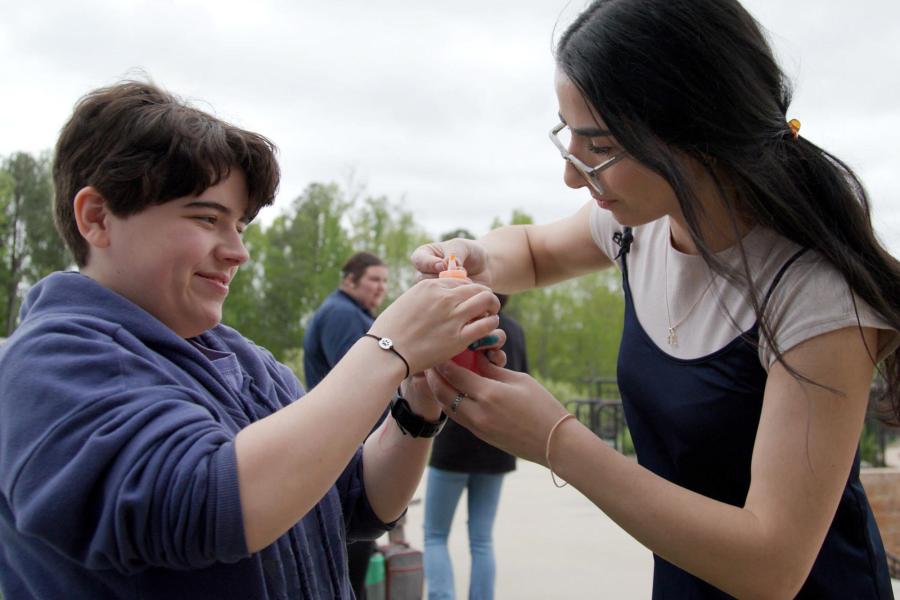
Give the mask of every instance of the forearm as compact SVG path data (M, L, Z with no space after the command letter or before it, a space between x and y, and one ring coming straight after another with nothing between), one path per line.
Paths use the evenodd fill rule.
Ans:
M804 580L808 567L799 563L790 543L785 543L785 532L768 530L764 522L750 510L722 503L675 485L616 452L585 427L570 421L563 424L554 435L551 461L555 472L580 491L631 535L661 557L732 595L742 598L793 596Z
M508 293L550 285L591 272L610 267L613 263L597 246L592 237L590 227L591 203L569 217L549 224L508 226L493 230L480 239L490 260L489 268L492 276L494 289L499 292Z
M536 287L537 276L530 242L528 225L514 225L499 228L491 231L479 240L485 248L490 262L489 268L492 275L492 288L497 292L509 294L529 289Z
M366 441L364 448L364 481L367 497L376 515L384 522L391 522L398 518L406 508L416 490L427 462L431 444L431 438L413 438L402 433L393 418L388 417L378 430ZM423 415L429 420L436 420L438 415Z
M314 506L334 483L387 404L405 373L405 366L396 357L379 349L372 339L364 338L355 344L340 363L303 399L247 427L238 434L235 442L241 503L248 549L253 552L267 546L285 532Z

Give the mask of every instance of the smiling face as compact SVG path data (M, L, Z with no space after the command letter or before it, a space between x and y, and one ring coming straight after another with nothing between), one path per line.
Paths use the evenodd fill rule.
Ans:
M587 189L600 207L610 211L618 223L628 226L636 226L656 220L667 214L680 218L681 212L674 192L664 179L626 154L624 159L617 162L597 175L605 192L601 195L589 185L583 175L569 162L565 163L564 181L569 187ZM572 133L569 151L587 165L593 167L622 152L622 148L614 138L601 118L593 112L579 90L566 75L558 70L555 81L560 117L569 127Z
M229 290L229 285L239 266L250 258L240 236L246 224L242 221L249 201L244 173L234 168L228 177L199 195L176 199L159 205L153 205L132 216L119 217L104 209L102 198L75 200L80 230L91 246L87 265L82 269L83 273L140 306L184 338L194 337L220 323L222 307Z

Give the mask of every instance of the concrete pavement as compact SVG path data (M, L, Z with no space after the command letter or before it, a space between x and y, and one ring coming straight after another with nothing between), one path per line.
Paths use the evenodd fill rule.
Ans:
M519 459L516 471L505 477L494 533L495 552L497 564L496 599L541 600L584 598L649 598L652 578L652 555L570 486L560 489L553 486L547 469ZM457 598L467 598L469 574L466 497L464 493L455 515L449 543L454 572ZM408 512L406 538L418 549L424 549L422 525L424 516L425 477Z
M497 563L496 598L500 600L564 600L586 598L626 600L650 598L652 582L652 555L572 487L558 489L553 486L547 469L519 459L516 471L505 477L494 533L495 552ZM457 597L466 598L468 594L469 565L466 498L464 493L455 515L449 542ZM422 525L424 517L425 477L407 514L406 537L417 549L424 549ZM894 594L900 599L900 581L894 580Z

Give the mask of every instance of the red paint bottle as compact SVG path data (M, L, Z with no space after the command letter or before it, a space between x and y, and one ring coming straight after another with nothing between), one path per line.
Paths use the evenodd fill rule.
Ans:
M455 255L451 254L448 258L447 263L447 269L439 273L439 278L454 278L463 280L470 282L466 270L459 262ZM473 372L478 373L476 362L476 351L467 349L450 359L455 363Z

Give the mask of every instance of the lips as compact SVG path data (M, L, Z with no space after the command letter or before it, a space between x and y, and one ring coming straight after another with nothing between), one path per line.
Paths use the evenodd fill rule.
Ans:
M599 206L604 209L608 209L616 201L608 198L604 198L592 195L592 196Z
M229 285L230 281L230 277L226 274L222 273L197 273L198 276L205 279L218 283L227 289Z

